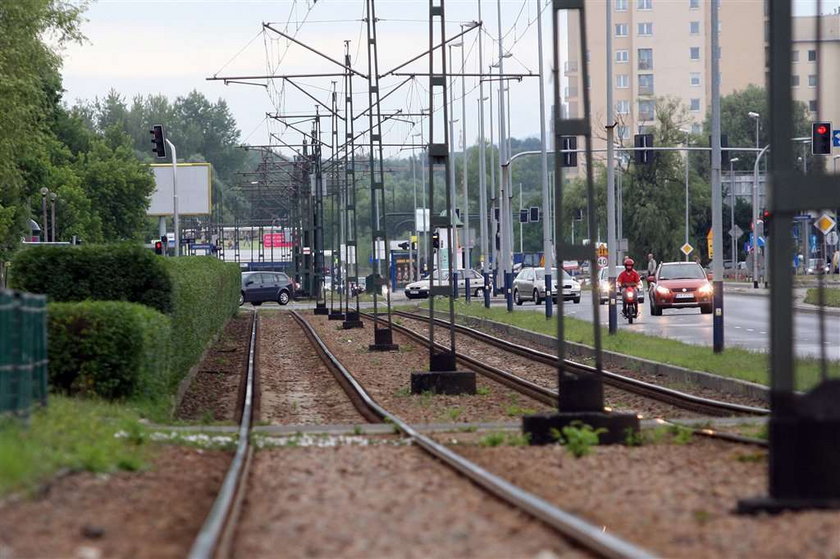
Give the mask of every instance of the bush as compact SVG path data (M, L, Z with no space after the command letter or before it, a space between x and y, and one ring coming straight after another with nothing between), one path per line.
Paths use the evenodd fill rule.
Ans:
M171 313L173 306L172 295L173 285L163 260L139 244L126 244L71 246L41 246L29 247L15 254L11 269L10 285L19 290L48 295L49 301L62 302L92 300L127 301L145 305L164 313Z
M239 294L241 287L241 273L237 264L223 262L215 258L202 256L164 259L165 266L173 285L172 300L173 383L179 382L201 355L207 344L237 310Z
M75 303L53 303L48 305L48 347L50 383L54 390L70 394L93 395L110 399L131 398L155 398L166 394L169 387L168 373L171 369L169 359L172 337L169 317L145 306L128 302L86 301Z

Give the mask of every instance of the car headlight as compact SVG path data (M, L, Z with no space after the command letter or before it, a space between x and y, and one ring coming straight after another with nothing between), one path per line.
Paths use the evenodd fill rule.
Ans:
M707 283L699 288L699 293L706 295L710 295L713 293L713 289L712 285Z
M656 286L656 292L661 295L666 295L670 294L670 289L667 288L663 286Z
M604 293L608 293L609 291L609 283L607 282L600 282L599 287L600 291Z

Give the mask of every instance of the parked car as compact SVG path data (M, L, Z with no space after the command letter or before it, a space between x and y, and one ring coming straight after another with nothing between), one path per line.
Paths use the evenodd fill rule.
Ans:
M473 296L478 297L483 296L483 277L481 273L475 270L469 269L461 269L456 271L458 278L457 288L459 292L465 292L466 288L466 278L469 274L470 284L470 290ZM428 298L429 294L430 279L428 276L421 280L407 284L405 288L405 294L407 298ZM433 274L435 286L443 285L446 286L450 285L448 270L435 270Z
M239 304L242 305L247 302L257 306L267 301L275 301L282 305L286 305L290 301L295 290L295 283L284 272L242 272L241 277L241 288Z
M608 267L604 267L599 270L599 281L598 285L599 293L599 304L603 305L607 303L609 299L609 292L608 271ZM638 303L644 303L644 290L641 280L637 287L636 294ZM621 268L617 268L616 271L617 276L621 272ZM618 291L616 291L620 300L621 295Z
M660 316L664 308L685 308L700 307L702 314L710 314L713 310L713 288L706 271L699 264L690 262L671 262L660 264L655 275L648 278L651 284L650 293L650 303L651 315Z
M556 268L552 268L552 277L554 284L554 289L546 287L544 268L538 268L528 267L521 270L514 280L513 285L513 298L517 305L521 305L526 300L532 300L538 305L549 295L556 301L560 287ZM562 295L564 300L571 300L576 303L580 303L581 289L580 283L572 278L566 270L562 270Z

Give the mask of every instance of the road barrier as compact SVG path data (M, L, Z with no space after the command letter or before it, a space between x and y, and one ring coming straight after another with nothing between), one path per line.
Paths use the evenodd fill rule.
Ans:
M0 289L0 416L8 414L14 416L27 417L33 405L46 405L47 401L48 370L47 347L47 323L46 296L23 293Z

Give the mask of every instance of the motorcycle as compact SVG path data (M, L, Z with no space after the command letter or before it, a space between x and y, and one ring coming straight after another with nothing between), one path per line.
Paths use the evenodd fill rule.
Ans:
M626 286L622 292L622 300L623 306L622 311L622 315L628 320L629 324L632 324L634 319L638 317L638 304L637 297L638 299L637 288L634 286Z

